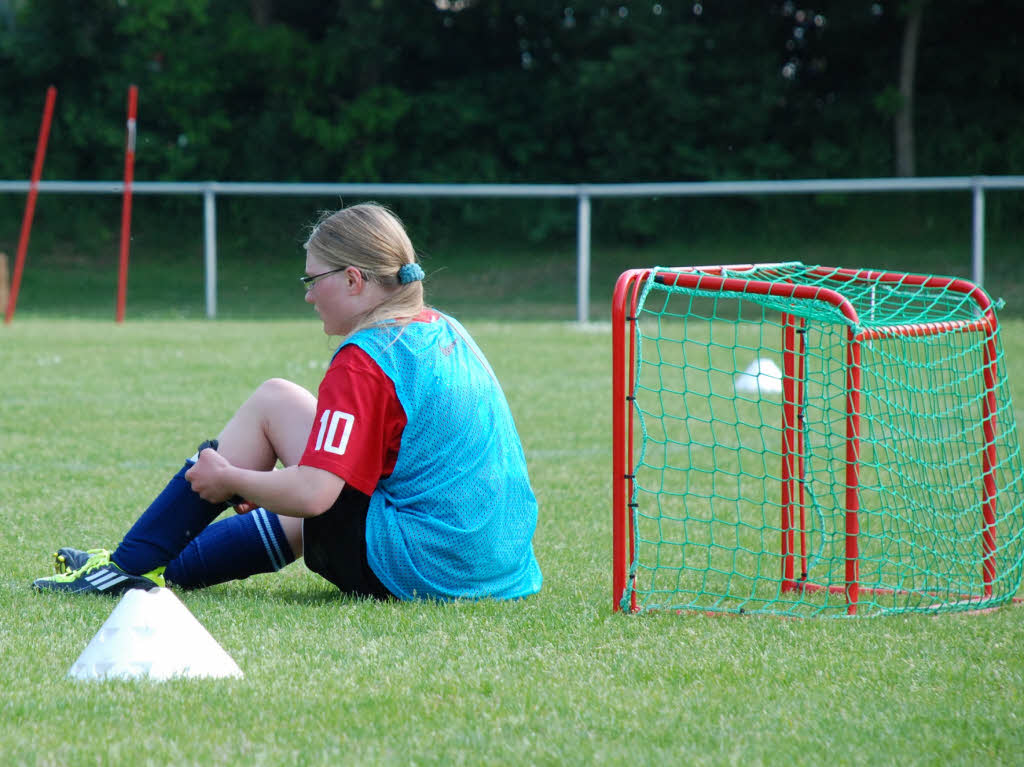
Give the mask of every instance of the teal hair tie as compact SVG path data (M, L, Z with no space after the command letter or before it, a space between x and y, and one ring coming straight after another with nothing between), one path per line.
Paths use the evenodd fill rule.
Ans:
M398 270L398 280L400 284L406 284L417 281L424 280L425 274L420 265L416 263L406 263Z

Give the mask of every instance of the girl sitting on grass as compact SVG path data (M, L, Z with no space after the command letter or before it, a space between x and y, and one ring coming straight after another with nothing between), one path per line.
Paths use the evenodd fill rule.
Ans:
M37 590L116 594L170 583L192 589L279 569L302 555L308 567L347 594L378 598L519 598L539 591L543 579L531 545L538 514L521 444L500 385L480 349L456 320L423 305L422 269L402 223L387 208L367 202L322 217L305 244L305 300L316 308L326 333L343 337L315 396L282 378L266 381L242 405L215 439L204 443L130 529L114 551L64 548L56 556L59 573L33 582ZM241 513L210 524L231 503Z

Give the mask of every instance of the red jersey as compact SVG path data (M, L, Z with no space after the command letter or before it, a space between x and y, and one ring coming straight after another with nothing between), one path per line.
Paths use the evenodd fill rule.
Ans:
M326 470L342 478L346 484L367 495L372 494L381 478L390 475L395 466L407 417L397 397L394 383L371 357L358 346L347 344L340 349L333 359L318 389L316 416L300 464Z

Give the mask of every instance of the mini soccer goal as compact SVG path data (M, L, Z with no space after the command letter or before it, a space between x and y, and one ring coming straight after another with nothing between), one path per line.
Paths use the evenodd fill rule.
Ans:
M1020 587L1024 554L1024 473L994 305L984 290L964 279L806 265L796 263L643 269L623 273L613 298L613 602L615 609L842 616L982 609L1011 602Z

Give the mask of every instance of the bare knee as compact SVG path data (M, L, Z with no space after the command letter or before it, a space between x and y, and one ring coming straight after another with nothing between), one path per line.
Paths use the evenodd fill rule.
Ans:
M295 400L301 402L312 401L315 405L315 399L311 393L304 388L293 382L283 378L276 377L265 380L257 389L255 395L262 398L266 398L273 402L285 402Z
M265 425L281 415L294 415L308 413L310 421L315 413L316 401L314 396L301 386L282 378L271 378L260 384L250 398L247 404L258 412L260 418Z
M308 391L297 384L282 378L271 378L259 386L252 398L258 402L260 427L268 442L272 445L277 458L286 466L297 463L303 451L316 412L316 398Z
M316 401L312 394L300 386L281 378L271 378L260 385L232 417L219 435L222 453L235 465L269 471L278 459L285 465L295 464L301 456L315 413Z

